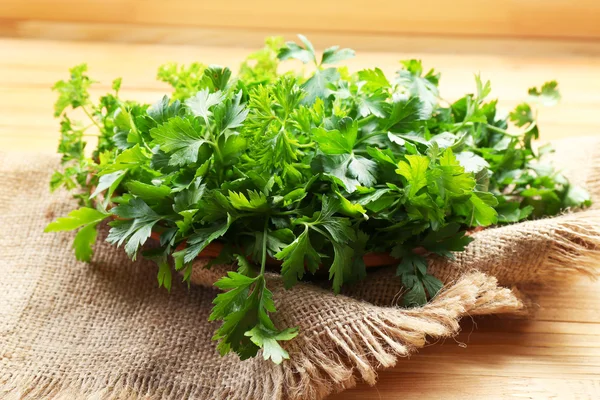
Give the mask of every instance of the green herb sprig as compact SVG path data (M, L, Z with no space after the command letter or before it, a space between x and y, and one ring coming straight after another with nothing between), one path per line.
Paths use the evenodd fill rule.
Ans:
M64 166L51 177L51 189L62 187L75 191L82 207L50 224L46 231L78 230L73 245L77 259L90 262L99 222L109 221L108 241L123 248L133 260L153 232L160 234L160 245L142 254L158 264L158 284L170 290L173 268L189 281L193 260L214 240L225 244L216 262L237 262L239 268L214 284L223 291L215 298L210 320L223 321L214 338L222 355L234 350L242 359L254 356L262 348L264 358L279 363L290 356L278 343L296 337L297 328L275 326L270 315L276 311L266 278L267 262L275 259L286 289L320 270L327 270L334 292L367 276L363 255L384 251L397 259L397 275L406 289L403 299L405 306L423 305L441 289L442 283L428 273L423 251L446 257L463 250L472 239L467 233L472 229L554 215L567 208L588 206L591 200L585 190L573 185L542 159L551 149L545 145L536 150L531 143L540 136L534 108L524 102L506 117L499 116L496 100L488 100L491 85L475 75L475 92L450 103L441 100L438 89L440 75L433 70L425 73L420 60L405 60L392 80L378 68L352 72L334 65L354 56L353 50L329 47L319 56L307 38L300 36L300 44L273 38L243 63L237 76L225 67L195 63L187 67L170 64L159 68L158 79L173 86L173 93L150 105L120 98L121 79L113 81L113 91L93 103L88 92L92 83L83 64L71 69L71 78L53 86L59 94L54 113L61 118L61 138L58 150ZM528 90L532 102L551 106L560 98L555 81ZM278 74L278 64L286 59L314 65L315 72L306 77L296 73ZM73 121L65 110L79 109L90 119L87 126ZM97 145L90 157L84 152L88 135L97 136Z

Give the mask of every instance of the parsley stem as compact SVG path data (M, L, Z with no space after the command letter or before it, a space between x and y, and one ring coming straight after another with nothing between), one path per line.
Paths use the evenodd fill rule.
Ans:
M309 169L313 168L309 165L304 164L300 163L294 163L291 165L297 168Z
M289 210L291 211L285 211L277 212L273 213L273 215L280 216L290 215L299 214L299 211L293 210Z
M310 226L312 229L320 234L331 241L333 241L333 238L328 234L324 231L318 227L313 223L314 224L310 224ZM304 224L307 226L307 230L309 225Z
M215 158L219 161L219 164L222 164L223 160L222 154L216 142L207 140L206 143L213 147L214 151ZM220 185L223 181L223 178L224 168L220 165L218 169L217 167L218 175L218 182Z
M357 124L359 128L364 126L368 124L368 123L372 121L377 117L373 114L370 115L357 121Z
M146 143L143 139L143 138L140 137L141 141L142 139L142 144L144 145L146 149L152 153L152 150Z
M511 136L515 136L509 132L505 130L494 126L489 124L485 124L486 128L496 132Z
M491 130L513 137L521 136L531 131L536 127L536 123L534 122L527 127L527 129L520 134L515 134L501 128L499 128L489 124L486 124L486 127Z
M483 125L488 129L505 135L513 137L518 136L514 133L512 133L506 130L487 123L483 123L482 126ZM455 124L456 128L452 130L452 132L456 132L467 126L473 126L476 124L473 122L464 122L459 124ZM526 133L533 129L535 127L535 123L532 123L524 133Z
M469 122L465 121L462 122L458 124L454 124L455 128L450 132L455 133L463 129Z
M219 161L221 161L223 160L222 155L220 151L219 147L215 142L211 141L207 141L207 143L213 147L216 155Z
M267 247L267 242L268 224L269 218L266 218L264 228L263 234L262 253L261 267L260 274L264 275L266 265L267 251L266 253Z
M353 149L353 151L352 152L356 154L368 154L368 151L365 149Z
M382 132L378 131L367 135L360 137L357 141L355 145L357 145L373 137L378 136L383 134Z
M102 132L102 128L93 117L86 108L85 106L81 106L84 112L97 128Z

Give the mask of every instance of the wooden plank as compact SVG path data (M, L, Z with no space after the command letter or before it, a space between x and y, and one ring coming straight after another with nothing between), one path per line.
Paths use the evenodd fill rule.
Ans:
M266 37L273 36L282 36L287 40L297 40L296 31L280 30L232 28L211 28L187 26L145 25L126 23L103 23L29 20L0 20L0 37L46 39L91 42L111 42L153 44L185 45L247 48L251 49L261 47ZM536 56L577 58L600 54L600 41L549 40L538 38L533 39L521 38L517 41L512 39L471 36L460 37L423 35L419 36L381 33L364 34L351 32L313 31L302 30L317 47L327 47L333 43L351 47L356 50L381 51L392 51L408 53L446 53L451 48L454 54L479 54Z
M468 35L511 37L582 38L600 39L600 3L595 0L541 2L537 0L458 0L451 2L436 0L425 0L417 4L407 0L378 0L366 2L361 0L348 0L342 3L334 1L305 0L301 3L289 0L275 2L270 0L213 2L190 0L172 0L167 3L162 0L88 0L84 2L76 0L4 0L0 4L0 18L10 21L30 20L111 23L128 23L152 25L192 26L210 28L262 29L277 32L301 31L305 32L320 31L369 34L374 33Z
M595 379L561 378L563 379L547 378L514 377L510 378L491 376L452 376L441 373L435 374L403 373L392 370L380 374L380 381L376 386L372 387L361 385L356 389L345 392L339 395L330 397L331 400L408 400L441 399L448 400L511 399L519 398L532 399L597 399L600 394L600 381ZM442 369L446 365L440 365L436 370ZM502 363L498 362L498 368L502 368Z

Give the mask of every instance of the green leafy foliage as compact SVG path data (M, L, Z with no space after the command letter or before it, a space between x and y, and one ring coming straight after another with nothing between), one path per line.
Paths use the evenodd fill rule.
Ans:
M195 94L201 89L205 87L206 83L204 79L204 73L206 66L199 63L193 63L187 66L179 65L173 63L169 63L160 67L157 74L157 79L166 83L173 87L173 98L178 99L185 99Z
M263 348L263 356L265 360L269 359L278 364L289 357L288 353L281 347L278 341L292 340L297 334L297 329L291 328L280 331L276 329L268 314L276 311L271 292L266 286L265 277L261 274L253 279L237 272L230 272L227 276L216 282L215 286L226 291L216 296L214 302L215 306L208 320L223 320L224 322L214 335L213 340L221 340L217 348L223 355L232 350L239 354L241 359L244 359L255 356L259 349Z
M543 105L548 106L552 106L558 103L561 97L559 92L557 88L559 84L555 81L551 81L543 84L540 89L533 87L528 90L529 95L535 99L539 100Z
M443 284L427 272L427 254L450 258L474 240L468 230L553 215L565 209L589 206L589 194L566 179L543 160L550 148L534 149L532 142L539 137L536 107L523 102L505 118L497 111L497 100L490 100L491 84L475 76L474 91L449 104L440 100L438 72L425 70L420 60L404 60L394 80L377 67L352 73L336 64L355 56L352 50L334 46L320 52L302 35L298 44L273 37L243 62L237 76L227 67L195 63L184 67L172 63L159 68L158 79L172 86L172 93L151 105L120 99L121 80L114 80L111 92L93 103L88 92L91 83L85 64L72 68L70 78L54 86L59 95L54 111L60 118L62 168L51 177L51 188L73 189L82 207L48 225L46 231L79 230L73 244L77 258L90 261L98 222L110 219L107 241L123 248L134 259L153 232L161 236L156 246L141 253L158 264L158 284L170 290L176 269L189 281L193 260L217 240L224 246L215 263L237 262L239 268L214 284L223 292L216 297L210 319L222 322L214 337L222 354L234 351L242 358L254 357L261 348L263 357L279 364L289 357L282 344L298 334L295 328L276 326L271 317L275 310L267 269L279 272L287 289L306 279L328 279L334 292L367 276L363 255L374 252L386 252L397 258L397 275L405 288L402 300L406 307L422 305L437 294ZM555 81L529 90L529 99L538 105L552 105L560 99ZM312 64L307 75L277 72L281 62ZM88 153L84 137L98 135L98 146ZM90 118L86 125L70 118L74 108Z
M138 250L150 236L154 225L162 218L153 210L140 198L136 197L131 199L127 204L121 204L111 210L112 214L120 218L110 223L112 227L106 240L111 243L119 246L125 242L125 252L134 260Z
M92 254L92 247L96 240L97 232L96 228L98 224L108 216L108 214L88 207L83 207L69 213L66 217L62 217L47 225L44 232L71 231L80 228L74 239L73 246L77 260L90 262Z
M54 116L59 117L67 107L78 108L87 105L89 101L89 95L88 90L93 82L85 73L87 70L87 64L81 64L70 69L70 81L59 81L54 85L52 89L60 93L55 105L55 111Z
M442 287L442 283L434 277L427 274L427 262L425 258L419 255L408 253L402 255L402 260L397 268L397 274L401 279L406 291L402 297L402 301L405 306L415 306L425 304L428 298L434 297Z
M240 66L238 77L245 84L246 88L251 88L264 83L268 83L276 78L278 73L277 69L279 64L279 59L277 56L279 49L283 47L284 43L283 39L279 37L270 37L265 40L265 47L249 55Z
M202 134L202 126L195 120L179 118L172 118L167 122L151 130L150 134L153 139L153 144L158 145L161 151L169 155L169 160L168 164L174 166L179 166L197 162L200 148L206 141Z

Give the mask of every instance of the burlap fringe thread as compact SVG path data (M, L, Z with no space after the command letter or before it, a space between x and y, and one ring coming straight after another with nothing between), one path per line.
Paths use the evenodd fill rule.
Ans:
M588 210L574 213L568 213L552 218L547 218L485 230L474 235L475 241L463 252L457 253L455 261L445 258L435 257L430 260L429 272L446 283L456 280L464 273L474 269L496 277L501 285L510 286L517 284L530 283L550 284L578 275L583 275L593 278L598 276L598 261L600 257L600 210Z
M551 272L548 277L551 280L570 277L574 274L583 274L593 279L597 278L599 273L598 266L600 255L598 251L600 247L600 210L595 210L561 216L552 236L553 248L549 253L546 263L547 267Z
M495 278L476 272L464 276L424 307L413 309L395 309L362 318L344 326L339 325L326 330L326 336L316 339L312 338L300 348L291 349L291 358L284 368L284 379L285 393L293 399L321 398L333 392L355 386L357 376L372 386L376 381L376 369L395 366L398 357L406 357L426 344L427 338L436 339L454 336L459 330L459 321L463 316L496 313L518 312L523 309L523 302L509 289L499 287Z
M359 319L346 325L328 328L325 335L311 338L310 346L290 347L291 360L273 369L267 382L259 382L244 393L231 393L225 388L217 399L262 399L267 400L281 398L284 392L289 398L300 399L321 398L332 392L351 387L356 384L355 370L366 383L374 384L376 380L376 368L393 366L399 356L407 356L426 344L427 336L434 339L451 336L458 332L460 318L467 315L512 312L522 309L523 304L509 289L498 287L495 279L478 272L474 272L465 276L424 307L416 309L397 309ZM109 399L151 399L165 397L182 397L201 398L202 389L194 388L175 394L167 388L154 387L150 382L142 382L132 377L119 377L100 380L96 377L76 382L65 382L49 377L40 377L24 381L21 376L13 376L9 374L3 377L0 392L5 400L28 399L68 400L73 399L104 400Z

